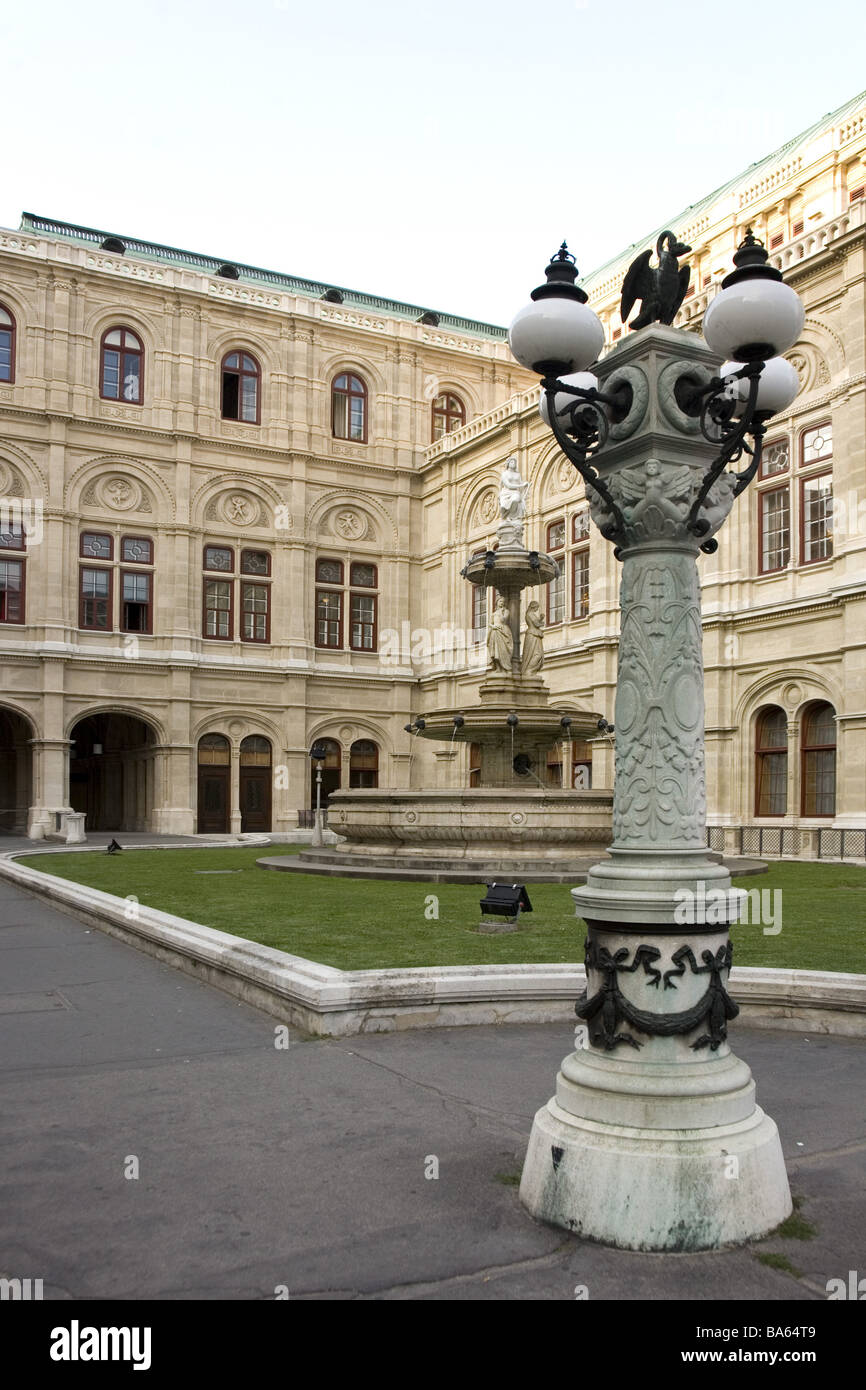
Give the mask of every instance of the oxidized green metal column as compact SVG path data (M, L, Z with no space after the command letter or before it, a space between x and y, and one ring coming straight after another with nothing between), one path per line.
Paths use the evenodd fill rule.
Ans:
M732 509L734 479L723 473L707 498L708 532L696 538L685 521L716 450L699 432L697 419L683 409L690 384L705 384L719 363L698 336L655 323L630 337L595 370L608 395L624 382L631 386L631 409L593 460L619 512L619 519L603 498L591 493L592 519L616 546L622 562L620 647L615 715L614 839L608 860L591 868L585 887L573 890L577 913L587 922L587 991L578 1004L577 1050L562 1063L554 1097L536 1116L521 1183L521 1199L536 1216L597 1240L637 1250L699 1250L748 1239L771 1230L791 1212L790 1194L776 1125L757 1107L751 1071L727 1046L727 1023L738 1012L726 989L731 959L729 924L738 919L744 894L732 888L728 870L707 852L702 643L698 556Z

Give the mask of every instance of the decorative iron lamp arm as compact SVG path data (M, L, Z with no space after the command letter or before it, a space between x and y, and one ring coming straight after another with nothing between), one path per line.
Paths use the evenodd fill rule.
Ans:
M625 518L605 483L588 461L589 454L600 448L607 438L609 426L607 416L601 406L606 405L618 415L627 411L626 393L631 394L631 388L625 385L615 394L605 394L594 388L585 389L570 385L552 376L546 376L542 381L545 397L547 419L561 450L576 469L587 487L591 487L601 498L613 517L615 524L607 528L609 540L625 528ZM570 418L570 434L566 433L556 408L557 398L561 393L576 397L574 404L567 408Z
M763 420L764 412L757 412L757 405L763 361L749 362L739 371L729 376L715 378L703 388L697 388L689 397L690 413L696 413L696 406L700 402L700 426L702 434L709 442L721 444L720 452L706 473L686 520L687 528L696 536L705 536L711 528L710 521L698 515L714 485L730 463L740 457L745 449L752 455L752 463L738 478L737 491L741 491L752 478L760 462L763 436ZM730 384L731 379L748 382L748 397L741 418L736 419L738 405L737 394L731 395ZM745 437L751 433L755 447L749 448Z

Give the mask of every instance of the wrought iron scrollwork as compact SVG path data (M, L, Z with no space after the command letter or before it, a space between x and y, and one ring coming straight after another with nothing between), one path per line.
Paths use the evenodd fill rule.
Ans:
M625 520L609 489L589 460L606 442L609 432L609 420L603 406L610 408L614 419L623 419L630 409L632 390L628 383L622 383L615 393L609 394L593 389L576 387L549 375L542 380L550 426L561 449L588 487L593 489L603 500L615 520L603 532L609 540L625 528ZM557 396L574 396L574 402L557 414ZM567 416L567 423L563 423L562 416Z
M750 462L742 471L734 474L737 481L732 494L737 497L753 479L760 465L767 413L756 409L763 361L746 363L737 373L714 378L705 387L694 387L686 393L681 403L691 414L698 414L702 434L709 442L720 446L719 453L707 472L691 507L686 522L688 529L696 536L705 536L710 529L710 522L699 514L716 482L729 465L748 455ZM748 382L748 396L744 406L738 392L739 381ZM746 439L751 436L751 445Z

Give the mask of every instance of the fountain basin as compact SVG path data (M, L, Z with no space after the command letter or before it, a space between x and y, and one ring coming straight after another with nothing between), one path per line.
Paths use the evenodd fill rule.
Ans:
M310 849L267 866L297 872L329 872L349 877L398 877L480 882L495 877L531 882L554 881L577 882L605 851L612 837L612 792L521 788L428 789L370 789L334 792L329 799L328 827L344 839L339 845L324 849Z

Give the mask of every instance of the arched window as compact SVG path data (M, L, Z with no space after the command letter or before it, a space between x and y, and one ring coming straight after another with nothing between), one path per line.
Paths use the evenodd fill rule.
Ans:
M456 394L445 392L436 397L432 406L432 441L435 442L446 434L462 427L466 422L466 413L464 403Z
M760 711L756 724L756 816L785 816L787 808L787 722L785 712L780 708L771 706Z
M221 373L221 418L256 424L260 423L260 368L256 359L250 354L239 351L232 351L223 358Z
M230 747L229 740L223 735L216 733L212 733L203 736L199 741L198 750L198 759L199 765L229 766L230 762Z
M15 320L11 313L4 306L0 304L0 382L13 383L15 379L15 349L16 327Z
M101 346L100 377L100 394L103 399L122 401L126 403L139 404L143 401L143 370L144 354L142 342L136 334L124 327L113 327L103 335Z
M371 740L363 739L353 743L350 750L350 777L349 784L350 788L378 788L378 762L379 750L377 744Z
M355 375L344 373L335 378L332 387L332 429L334 437L359 442L367 442L367 389L363 380Z
M801 747L802 768L801 779L801 810L803 816L830 817L835 816L836 747L836 732L835 711L829 703L819 702L809 707L803 716Z

